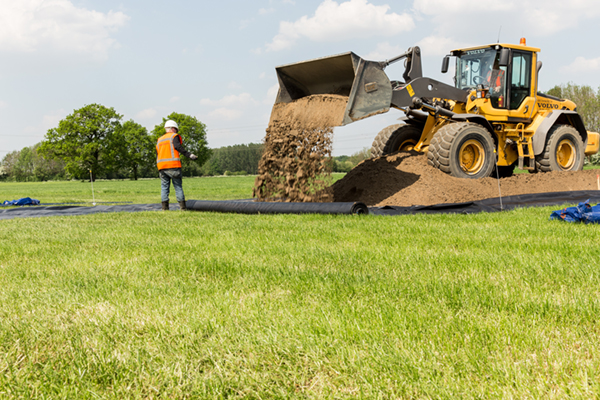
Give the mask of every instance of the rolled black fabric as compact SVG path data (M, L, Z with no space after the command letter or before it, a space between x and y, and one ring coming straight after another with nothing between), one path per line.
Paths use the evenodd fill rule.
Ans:
M189 200L186 203L188 210L201 211L209 211L233 213L254 214L274 214L278 213L293 214L305 214L309 213L318 214L368 214L369 210L364 203L356 202L309 203L273 202L235 201L211 201Z

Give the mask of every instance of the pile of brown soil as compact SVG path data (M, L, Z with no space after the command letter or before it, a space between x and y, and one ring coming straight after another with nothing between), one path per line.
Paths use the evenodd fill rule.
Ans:
M424 154L401 152L392 155L366 160L361 163L330 188L335 201L361 201L370 206L383 206L387 205L400 206L427 205L475 201L499 196L498 180L492 177L476 180L456 178L446 174L428 165ZM530 174L531 173L516 174L509 178L500 179L501 196L506 196L536 193L582 190L597 190L597 171L592 170L573 172L557 172Z
M312 95L287 104L283 103L274 105L264 141L265 147L263 155L259 163L259 169L252 195L261 201L297 201L301 202L320 201L331 201L331 193L322 189L330 185L331 181L326 161L331 157L333 127L341 124L348 98L344 96L332 95Z

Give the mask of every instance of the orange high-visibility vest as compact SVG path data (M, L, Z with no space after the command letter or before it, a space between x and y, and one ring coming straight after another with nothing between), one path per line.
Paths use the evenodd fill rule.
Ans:
M179 152L174 148L173 141L176 136L179 136L180 143L182 138L176 133L169 132L164 135L158 139L156 147L157 153L157 166L159 170L173 168L181 168L182 166Z
M503 82L504 75L504 71L502 70L495 70L498 71L498 72L496 76L496 80L494 88L495 87L501 87ZM489 71L487 75L487 82L490 83L491 83L492 71Z

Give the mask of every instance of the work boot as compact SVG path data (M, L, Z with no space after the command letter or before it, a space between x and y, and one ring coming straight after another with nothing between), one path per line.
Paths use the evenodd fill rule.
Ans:
M169 209L169 201L163 201L162 204L162 210L164 211L168 211Z
M181 211L185 211L187 210L186 203L185 201L180 201L179 203Z

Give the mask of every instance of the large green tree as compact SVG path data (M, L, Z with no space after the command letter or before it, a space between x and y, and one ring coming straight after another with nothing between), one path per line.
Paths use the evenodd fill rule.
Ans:
M115 131L121 127L120 121L123 117L113 109L97 104L91 104L78 109L59 122L59 126L48 131L40 149L41 155L59 158L65 162L65 169L70 176L79 179L84 179L90 176L90 169L94 178L100 176L114 168L117 161L114 153L116 148L113 142Z
M206 134L206 126L194 117L173 112L163 119L161 123L155 126L151 134L154 144L165 132L164 124L168 120L172 120L178 123L179 129L179 134L183 140L183 146L189 151L197 156L198 160L191 160L186 157L182 157L182 172L185 176L200 175L200 167L210 158L211 150L207 147Z
M146 128L130 119L121 126L115 133L116 140L113 141L115 147L114 152L115 156L120 160L119 164L128 171L126 172L131 174L133 179L137 180L141 172L145 171L154 166L156 158L155 147L152 138L150 137Z

